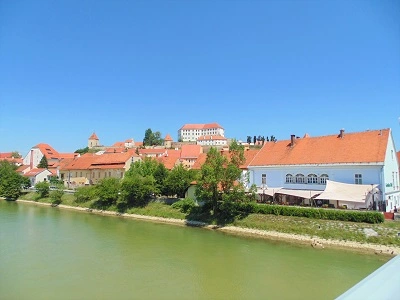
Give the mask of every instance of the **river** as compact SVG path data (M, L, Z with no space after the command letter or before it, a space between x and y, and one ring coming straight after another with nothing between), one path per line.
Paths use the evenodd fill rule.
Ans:
M0 200L0 299L234 299L333 299L388 261L389 257L365 254L333 249L315 249L309 246L225 234L217 231L127 219L121 217L105 216L26 203L9 202Z

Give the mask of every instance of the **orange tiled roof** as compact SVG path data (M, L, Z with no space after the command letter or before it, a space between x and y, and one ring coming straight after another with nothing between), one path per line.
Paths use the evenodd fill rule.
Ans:
M186 124L184 125L179 129L184 130L195 130L216 128L224 128L217 123L210 123L208 124Z
M181 148L181 158L184 159L193 158L197 158L200 154L202 151L202 149L200 145L188 145L184 144Z
M220 135L203 135L205 136L201 136L196 140L200 141L205 140L203 141L210 140L226 140L226 138Z
M163 164L168 170L172 170L174 167L177 161L179 160L181 152L180 150L175 150L169 149L171 150L167 150L167 154L168 155L157 158L157 160Z
M11 163L18 164L22 164L23 162L23 160L24 159L20 158L4 157L2 158L0 158L0 161L7 161Z
M164 140L165 141L173 141L172 137L168 134L167 134Z
M35 168L31 170L24 174L23 175L28 177L31 176L35 176L41 173L47 169L44 168Z
M99 140L99 139L94 131L93 133L89 138L89 139L94 140Z
M19 173L26 171L26 169L28 169L31 167L28 165L22 165L18 167L16 171Z
M59 154L58 158L61 159L69 158L73 158L79 154L75 153L59 153Z
M155 155L159 154L163 154L166 153L166 149L162 148L147 148L149 149L143 148L138 150L140 154L144 155L157 154Z
M38 148L44 156L48 159L58 159L59 155L59 153L52 147L49 144L41 143L33 147L36 148Z
M244 151L244 155L245 159L244 163L240 166L238 166L242 169L247 169L247 168L250 163L260 150L258 149L250 149L252 150L248 150ZM202 153L197 159L193 166L192 165L192 169L195 169L200 170L202 166L205 162L207 157L207 154L206 153ZM229 151L223 151L222 154L227 157L229 157Z
M390 129L376 130L352 133L344 133L343 139L338 135L332 135L316 137L296 138L293 148L290 140L284 140L276 142L266 142L257 155L255 156L250 165L253 166L279 165L323 164L358 163L382 163L384 160Z
M12 158L12 152L7 152L3 153L0 153L0 159L3 158Z
M92 153L87 153L78 158L74 159L63 166L59 166L61 170L86 170L95 168L98 169L119 168L123 168L126 162L134 156L138 156L132 151L128 151L123 153L105 153L101 155L97 155Z

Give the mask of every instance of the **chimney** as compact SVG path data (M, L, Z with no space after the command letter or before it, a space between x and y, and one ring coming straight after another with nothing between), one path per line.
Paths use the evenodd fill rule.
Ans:
M340 131L339 137L342 138L344 137L344 131L346 130L342 129Z
M292 133L291 138L290 146L293 147L295 143L295 134L294 136Z

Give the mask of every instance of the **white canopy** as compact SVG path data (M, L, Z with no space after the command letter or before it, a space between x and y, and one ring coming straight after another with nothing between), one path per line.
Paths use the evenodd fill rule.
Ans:
M309 190L303 190L285 189L283 188L279 190L278 193L288 195L309 199L321 193L323 191Z
M268 195L270 196L274 196L274 194L278 192L278 191L282 189L279 187L275 188L266 188L263 190L262 188L258 188L257 190L257 194L261 195L262 194Z
M372 189L371 185L350 184L337 182L329 180L327 182L325 190L318 196L314 199L336 200L343 201L354 202L365 203L366 200L366 196L370 193ZM376 188L376 184L372 187Z

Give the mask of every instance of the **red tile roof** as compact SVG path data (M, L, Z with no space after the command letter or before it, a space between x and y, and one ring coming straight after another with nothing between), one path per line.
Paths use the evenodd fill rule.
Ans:
M45 168L35 168L31 170L24 174L23 175L28 177L33 176L35 176L43 172L43 171L47 171L46 170Z
M250 163L260 150L258 149L252 149L250 150L245 150L244 153L245 160L243 164L240 166L238 166L242 169L247 169L247 168ZM200 170L202 166L205 162L207 157L207 154L206 153L202 153L197 159L193 166L192 165L192 169L195 169ZM227 157L229 157L229 151L223 151L222 154Z
M344 133L342 139L339 134L317 137L295 138L293 147L290 140L284 140L276 142L266 142L257 155L255 156L250 165L255 166L280 165L322 164L359 163L381 163L384 161L390 129L385 129L381 130L376 130L352 133Z
M175 150L169 149L168 151L167 149L167 154L168 155L157 158L157 160L163 164L168 170L172 170L177 162L180 158L181 152L180 150Z
M205 129L220 128L224 128L217 123L210 123L208 124L186 124L181 127L180 130L196 130Z
M51 159L58 159L59 155L59 154L54 148L49 145L44 143L41 143L37 145L32 148L38 148L41 152L48 160Z
M99 139L94 131L93 133L89 138L89 139L94 140L99 140Z
M149 149L144 148L143 149L139 149L139 154L146 155L161 155L167 152L165 148L147 148Z
M132 151L121 153L106 153L98 155L91 153L87 153L78 158L72 160L67 163L63 166L60 166L60 170L84 170L93 169L123 168L128 160L137 155Z
M0 159L3 158L12 158L12 152L7 152L3 153L0 153Z
M184 144L181 148L181 158L184 159L194 158L198 158L200 154L202 151L202 149L200 145L188 145Z

